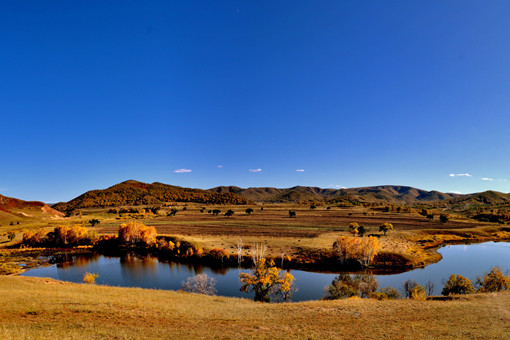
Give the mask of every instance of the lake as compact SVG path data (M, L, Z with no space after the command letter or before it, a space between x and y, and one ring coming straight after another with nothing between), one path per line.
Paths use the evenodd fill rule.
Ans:
M217 295L252 298L254 294L248 294L240 292L239 269L235 268L214 268L198 265L190 265L161 261L153 257L138 257L134 255L128 255L120 257L111 257L100 255L74 256L72 262L61 263L32 269L22 274L22 276L47 277L59 280L81 283L85 272L100 274L95 283L114 286L152 288L156 289L177 290L181 289L181 282L197 274L205 274L216 279ZM429 281L435 284L434 294L439 295L445 282L452 273L463 275L474 282L477 277L489 271L493 266L499 266L505 272L510 270L510 242L487 242L487 243L464 245L449 245L438 249L443 258L440 262L421 268L398 274L375 275L381 287L391 286L402 292L402 283L407 280L414 280L423 285ZM293 296L292 301L314 300L322 298L324 294L324 287L330 284L337 274L311 272L299 270L290 270L291 274L295 277L298 290ZM246 269L241 270L245 272L250 272Z

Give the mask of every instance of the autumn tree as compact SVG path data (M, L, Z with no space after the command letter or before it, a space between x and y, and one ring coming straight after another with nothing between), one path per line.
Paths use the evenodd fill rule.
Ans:
M456 294L467 294L474 293L474 289L470 280L465 277L461 275L452 274L449 278L442 290L441 294L445 296Z
M379 227L379 231L382 231L386 237L387 232L393 230L393 225L390 223L386 222Z
M358 227L359 229L359 224L355 222L351 222L349 225L349 232L353 234L355 236L357 236L355 235L359 233Z
M16 235L14 232L10 231L7 234L7 236L9 240L9 241L13 241Z
M505 275L501 272L501 268L496 266L488 273L487 273L482 277L477 278L476 286L477 286L479 292L497 292L506 290L510 290L510 276Z
M340 237L333 243L333 250L338 256L342 264L346 264L353 261L357 262L362 266L368 266L375 256L380 248L378 238L370 236L366 238L359 238L346 236L344 237Z
M277 289L283 292L286 292L290 290L294 277L288 272L280 276L280 270L275 265L273 261L268 261L264 258L261 258L256 264L252 274L246 273L240 273L239 275L242 285L240 289L244 292L248 292L251 288L255 293L254 301L271 302L271 298L270 294L274 287L278 287Z
M150 246L156 243L156 237L157 233L155 228L146 226L144 224L136 222L130 222L126 224L123 224L119 227L118 236L121 242L125 244L132 245L137 245Z

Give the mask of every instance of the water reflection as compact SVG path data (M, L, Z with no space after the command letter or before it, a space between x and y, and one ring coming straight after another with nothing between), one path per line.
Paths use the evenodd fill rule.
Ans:
M219 295L253 298L253 294L240 293L239 269L218 266L212 267L190 263L184 264L172 262L163 262L151 256L137 256L133 254L126 254L120 257L111 257L100 255L74 256L67 258L65 262L50 266L32 269L21 275L30 276L50 277L61 280L75 282L82 282L83 276L86 272L99 274L96 283L119 286L180 290L182 281L193 275L205 274L217 280L216 288ZM474 281L476 277L488 271L495 265L500 266L504 272L510 269L510 243L498 243L490 242L482 244L448 246L439 250L444 260L423 268L407 272L394 274L380 274L372 273L379 283L380 288L391 286L402 292L402 284L408 280L413 280L424 286L430 281L434 286L434 293L439 295L446 279L453 273L460 274ZM291 270L291 274L294 276L298 290L292 297L293 301L319 299L324 296L324 288L332 283L339 273L319 273ZM246 273L251 271L243 269Z

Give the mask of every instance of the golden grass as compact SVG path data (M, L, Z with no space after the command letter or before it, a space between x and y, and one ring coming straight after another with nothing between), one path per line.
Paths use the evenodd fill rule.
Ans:
M318 301L282 304L263 304L244 299L206 296L179 292L65 283L53 280L10 276L0 278L0 339L95 339L226 338L237 338L372 339L457 339L461 338L500 339L510 338L510 293L497 293L471 296L451 301L418 301L406 300L384 301L354 299L337 301Z

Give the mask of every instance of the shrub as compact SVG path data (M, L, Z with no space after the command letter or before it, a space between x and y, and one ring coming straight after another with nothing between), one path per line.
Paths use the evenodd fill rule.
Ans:
M411 299L420 300L426 300L427 298L425 287L422 286L418 284L416 284L410 291L410 297Z
M381 289L377 292L373 292L369 294L369 297L372 298L379 300L397 299L400 297L400 293L394 288L390 287L386 287L386 288Z
M182 281L182 290L194 293L209 295L214 295L216 292L215 286L216 282L215 278L210 278L205 274L200 274L193 277L188 277L186 281Z
M87 284L95 284L95 279L100 276L99 275L94 273L90 273L89 272L85 273L83 278L83 282Z
M489 273L487 273L482 277L477 278L477 282L476 284L479 292L497 292L510 289L510 276L504 275L499 267L495 266Z
M289 218L295 218L296 216L296 212L291 210L289 210Z
M474 289L470 280L461 275L452 274L449 278L444 287L441 294L445 296L456 294L467 294L474 293Z

